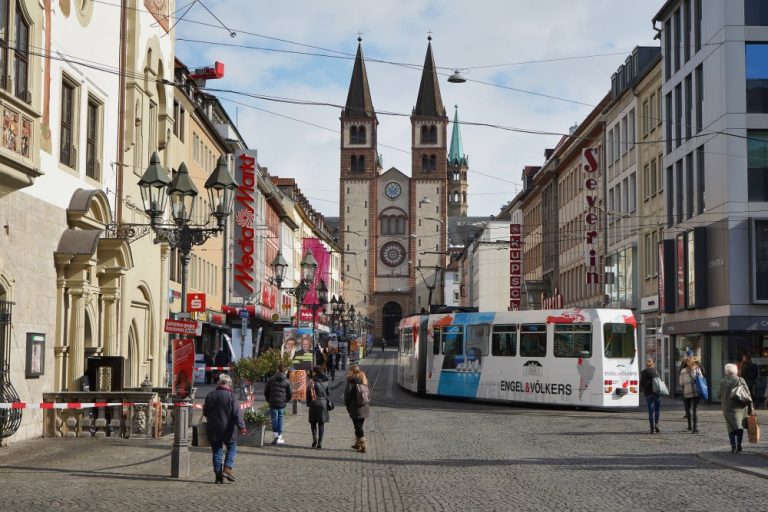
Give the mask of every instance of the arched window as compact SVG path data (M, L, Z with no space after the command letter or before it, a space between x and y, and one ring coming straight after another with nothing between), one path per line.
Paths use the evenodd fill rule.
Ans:
M358 158L358 172L364 172L365 170L365 159L363 155L360 155Z
M350 126L349 131L349 136L350 144L357 144L358 138L358 130L357 126Z
M358 143L361 144L365 144L366 142L366 130L365 126L359 126L358 131Z
M357 172L357 156L353 155L351 157L351 172Z
M422 170L424 171L428 171L429 169L429 159L428 155L424 154L423 156L422 154Z
M431 156L430 154L429 166L429 170L431 171L435 171L436 169L436 156L437 155L433 154Z
M432 143L437 143L437 129L435 125L431 125L429 129L429 142Z
M383 235L405 235L406 229L406 217L404 212L396 207L392 209L387 209L380 217L380 233Z
M429 143L429 129L426 125L422 125L421 128L421 143L424 144Z
M459 203L460 197L458 190L453 193L453 202L455 203Z
M463 204L466 204L467 200L467 196L466 192L463 192Z

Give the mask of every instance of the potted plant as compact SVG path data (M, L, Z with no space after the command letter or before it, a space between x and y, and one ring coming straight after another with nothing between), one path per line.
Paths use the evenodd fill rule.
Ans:
M243 417L246 425L247 433L241 443L244 445L251 445L260 447L264 445L264 439L265 429L269 419L262 408L258 410L248 409L245 411Z

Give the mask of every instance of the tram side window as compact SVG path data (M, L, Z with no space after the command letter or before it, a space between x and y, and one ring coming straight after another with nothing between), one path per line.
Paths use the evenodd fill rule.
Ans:
M621 323L608 323L603 326L604 342L604 354L606 358L634 358L635 353L634 333L635 329L633 325Z
M463 359L463 326L452 325L441 328L441 338L442 350L444 357L442 369L451 369L456 368L457 364ZM459 358L458 362L455 360Z
M480 325L470 325L467 329L467 340L466 347L467 357L469 361L475 360L480 361L482 356L487 356L489 352L489 340L490 326L486 324Z
M401 352L404 353L409 354L413 352L413 332L412 328L405 328L401 333Z
M437 356L440 352L441 335L441 331L440 327L434 327L433 344L433 354Z
M546 357L546 324L524 324L521 326L520 355L523 357Z
M592 324L556 324L554 327L554 356L566 358L588 358L592 356Z
M493 325L492 348L491 352L493 356L515 356L517 349L517 325Z

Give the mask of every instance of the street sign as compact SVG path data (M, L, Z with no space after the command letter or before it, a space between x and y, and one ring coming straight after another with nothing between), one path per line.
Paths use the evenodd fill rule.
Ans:
M198 322L196 321L181 320L165 319L164 332L170 334L192 335L196 335L198 330Z
M239 316L244 319L248 319L249 315L249 312L245 309L240 309L239 312Z
M204 312L206 308L206 293L188 293L187 296L186 312Z

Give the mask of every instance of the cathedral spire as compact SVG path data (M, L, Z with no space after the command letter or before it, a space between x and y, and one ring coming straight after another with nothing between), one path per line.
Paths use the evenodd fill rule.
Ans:
M455 113L454 117L450 149L448 157L448 164L457 166L465 164L466 158L463 151L461 136L458 118L458 108L455 104Z
M358 47L354 65L345 107L341 117L375 117L375 112L373 108L361 44L362 38L358 36Z
M416 106L413 111L413 115L425 117L442 117L446 115L444 105L443 106L431 45L431 35L428 38L428 45Z

